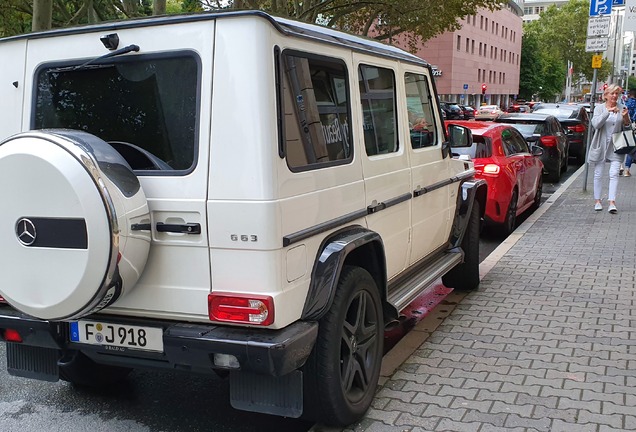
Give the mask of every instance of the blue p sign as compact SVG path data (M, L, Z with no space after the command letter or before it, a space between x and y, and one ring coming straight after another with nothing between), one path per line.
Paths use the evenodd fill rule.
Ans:
M590 7L589 16L610 15L611 11L613 0L591 0Z

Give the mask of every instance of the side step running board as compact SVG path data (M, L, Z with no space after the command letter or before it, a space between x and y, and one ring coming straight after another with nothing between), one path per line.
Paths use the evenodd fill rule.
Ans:
M411 275L394 286L390 286L390 291L388 296L388 300L399 312L403 309L419 295L422 293L425 288L431 285L439 278L445 274L451 269L462 262L463 258L463 253L457 249L452 250L454 251L447 252L421 268L422 270Z

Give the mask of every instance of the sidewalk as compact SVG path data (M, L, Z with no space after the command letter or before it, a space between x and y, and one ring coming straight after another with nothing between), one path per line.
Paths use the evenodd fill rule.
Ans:
M416 348L399 361L385 356L382 384L371 408L363 420L347 428L346 432L405 431L636 431L636 332L635 287L636 237L636 177L619 179L617 201L618 215L608 214L606 201L602 212L593 211L592 172L588 173L587 192L583 192L584 166L575 174L482 263L482 281L479 289L464 296L453 294L438 314L449 315L442 322L439 316L430 318L442 323L433 331L430 319L424 319L395 349L405 351L415 338L423 336ZM316 431L331 430L317 426Z

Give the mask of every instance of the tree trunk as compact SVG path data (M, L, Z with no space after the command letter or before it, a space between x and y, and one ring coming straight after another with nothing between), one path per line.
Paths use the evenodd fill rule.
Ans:
M164 15L166 12L166 0L154 0L153 3L153 15Z
M52 10L53 0L33 0L33 10L32 31L37 31L51 29L52 23Z

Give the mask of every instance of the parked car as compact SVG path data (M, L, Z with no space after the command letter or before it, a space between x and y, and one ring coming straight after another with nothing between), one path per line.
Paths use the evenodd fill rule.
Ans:
M515 104L510 106L507 110L507 112L512 113L517 112L521 112L523 113L532 111L530 107L528 105L522 104Z
M550 115L533 112L534 113L507 113L502 115L494 121L498 122L510 124L519 130L529 144L539 144L544 150L543 154L541 158L544 166L544 172L550 182L557 182L561 179L561 174L566 171L567 167L569 147L567 135L560 123L554 116Z
M451 102L444 101L440 101L440 107L445 114L445 118L450 120L453 119L462 119L464 118L462 110L458 104Z
M473 163L450 158L450 145L471 145L469 128L453 125L445 134L430 64L398 48L311 24L274 17L257 10L150 18L0 38L0 199L0 296L0 342L7 345L3 365L12 376L109 388L135 368L176 370L227 378L229 391L210 388L210 397L228 393L233 408L345 426L361 419L375 398L382 362L385 325L398 321L401 311L440 280L453 289L470 290L479 286L479 234L488 185L474 176ZM412 125L411 142L402 141L402 131Z
M475 116L475 120L493 120L500 116L500 115L504 113L499 106L495 105L486 105L479 107Z
M452 148L452 154L468 156L473 160L477 178L486 180L488 187L485 221L496 226L504 234L509 234L514 230L517 216L529 209L537 208L540 204L542 193L542 179L543 165L540 158L544 151L537 145L529 145L524 138L513 126L504 124L476 121L467 122L447 121L446 124L454 124L469 127L472 132L473 143L470 147Z
M569 141L569 156L576 158L577 164L583 164L585 161L587 141L589 130L589 117L588 113L583 105L575 104L559 104L545 103L540 105L535 109L535 113L549 114L555 116L566 130Z
M466 120L475 118L475 110L473 107L466 105L459 105L459 106L462 110L464 118Z

